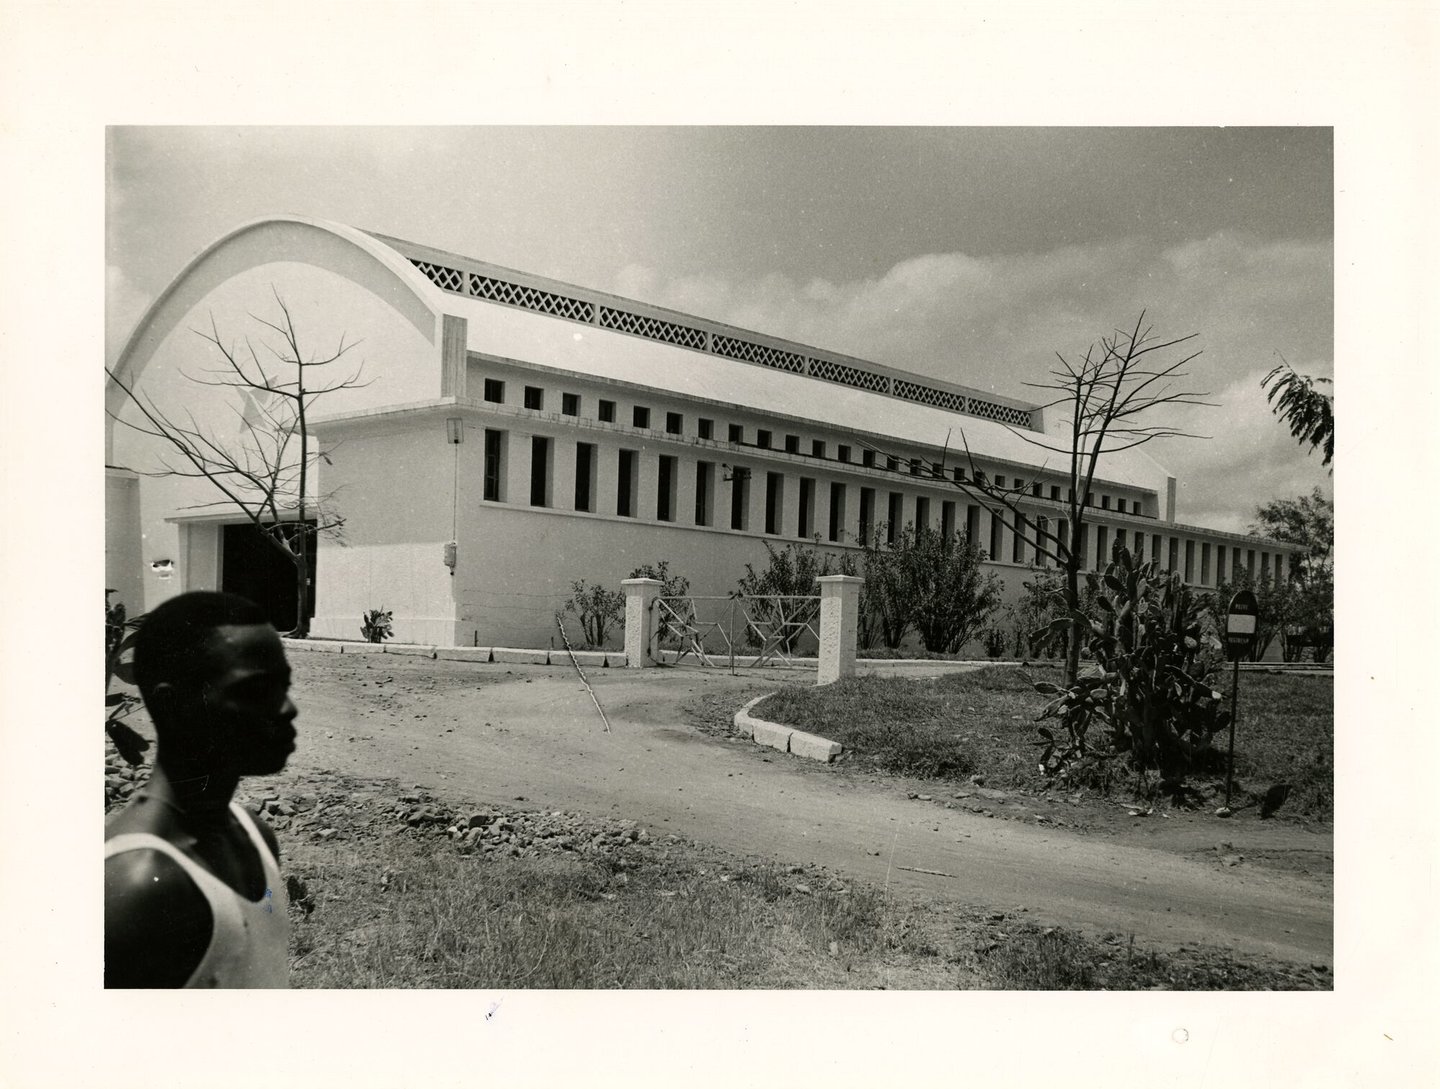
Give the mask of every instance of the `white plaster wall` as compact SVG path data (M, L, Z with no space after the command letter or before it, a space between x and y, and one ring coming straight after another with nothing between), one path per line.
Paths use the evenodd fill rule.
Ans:
M341 539L321 537L317 567L317 613L311 630L319 637L357 639L362 615L371 607L393 611L396 641L452 645L456 642L454 578L444 563L444 546L453 532L454 452L479 452L478 435L458 448L447 443L443 414L405 429L373 429L347 435L342 443L327 444L328 463L323 466L322 487L334 493L333 507L345 520Z
M203 386L185 376L207 379L224 358L195 331L215 329L243 353L249 335L261 360L284 374L264 345L280 343L278 335L259 326L249 315L278 320L277 290L291 311L304 352L329 356L344 339L357 345L339 361L312 375L312 382L346 378L358 369L366 387L339 391L318 400L318 412L352 411L440 396L440 367L436 315L403 279L365 250L321 226L279 220L255 226L218 245L187 270L148 311L115 366L116 373L175 420L195 425L230 450L238 446L246 403L240 391ZM212 564L198 569L175 521L238 512L209 481L195 479L145 477L140 481L139 524L123 528L132 543L112 547L135 565L146 610L180 590L213 587L217 573ZM162 469L165 461L176 468L190 468L178 453L107 418L107 463L146 473ZM127 422L144 423L138 411L120 390L107 388L107 408ZM175 560L176 574L167 582L154 577L149 566L158 559Z
M114 472L107 472L105 502L106 544L106 587L116 591L109 601L123 603L128 613L133 615L143 611L144 591L140 567L141 545L140 483L137 478Z

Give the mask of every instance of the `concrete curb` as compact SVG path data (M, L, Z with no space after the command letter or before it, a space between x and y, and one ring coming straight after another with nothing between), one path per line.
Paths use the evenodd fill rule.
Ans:
M773 693L766 693L751 700L735 713L733 721L736 728L757 743L794 755L829 763L843 751L843 746L836 742L791 727L755 717L749 714L750 709Z

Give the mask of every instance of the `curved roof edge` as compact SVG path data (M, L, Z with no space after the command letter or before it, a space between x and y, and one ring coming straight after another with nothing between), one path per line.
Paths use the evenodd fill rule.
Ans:
M206 246L186 263L149 305L125 341L113 362L113 369L118 373L149 327L153 318L193 271L220 249L243 235L272 224L297 224L332 234L362 250L383 265L403 283L438 316L443 309L436 297L438 289L406 259L394 249L365 232L338 222L296 214L287 213L259 217L245 222L227 232Z

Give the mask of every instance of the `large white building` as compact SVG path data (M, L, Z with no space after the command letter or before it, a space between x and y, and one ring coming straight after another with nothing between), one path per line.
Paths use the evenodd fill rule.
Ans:
M250 315L274 317L277 292L295 317L303 347L324 356L344 337L360 343L338 366L362 364L365 384L323 398L312 424L323 454L318 485L345 520L342 540L321 537L315 568L313 635L355 639L367 608L391 609L398 640L451 645L546 645L555 631L553 614L577 578L614 587L638 565L667 559L699 595L730 593L748 563L764 564L764 543L819 540L824 549L855 550L867 534L912 522L968 531L1013 593L1038 559L1033 548L952 481L972 467L1026 494L1025 515L1048 533L1064 530L1066 470L1006 428L1045 430L1047 413L1027 403L341 225L284 215L244 224L196 257L147 311L115 364L115 373L173 414L187 414L222 437L238 433L238 415L256 410L196 381L218 358L197 329L240 341L257 328ZM287 570L255 543L239 515L202 480L145 476L155 466L156 444L107 419L107 582L135 612L184 589L228 588L269 601L284 625ZM1176 481L1141 448L1103 458L1086 540L1086 564L1098 567L1118 536L1200 587L1213 587L1242 567L1258 578L1284 577L1293 546L1181 524L1175 517ZM135 407L111 385L106 408L134 420Z

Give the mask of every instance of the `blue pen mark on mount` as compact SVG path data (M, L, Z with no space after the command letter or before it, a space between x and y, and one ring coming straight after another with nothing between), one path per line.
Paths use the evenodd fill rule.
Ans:
M264 910L268 913L273 913L273 893L271 889L267 887L264 894Z

